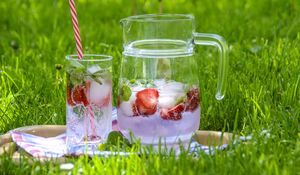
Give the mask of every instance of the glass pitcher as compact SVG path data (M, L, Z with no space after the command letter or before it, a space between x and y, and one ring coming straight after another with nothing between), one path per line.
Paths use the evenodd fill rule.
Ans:
M194 45L208 45L217 47L220 53L216 99L220 100L224 97L227 63L228 58L227 53L228 48L225 40L220 36L215 34L201 33L196 33L194 19L193 15L173 14L145 15L133 16L120 20L123 27L123 45L124 49L121 68L121 72L118 101L118 121L120 131L128 138L140 139L141 143L147 145L157 145L160 143L166 145L173 145L179 143L188 144L193 133L199 128L200 122L200 98L199 81L197 71L197 64L194 58Z

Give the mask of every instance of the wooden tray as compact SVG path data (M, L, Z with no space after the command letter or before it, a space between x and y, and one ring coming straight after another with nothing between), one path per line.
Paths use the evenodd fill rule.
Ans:
M203 145L211 146L215 146L224 144L228 144L232 138L232 134L230 133L224 133L216 131L207 131L199 130L195 132L194 139L199 143ZM53 137L61 134L65 132L67 126L63 125L32 125L34 126L29 126L21 127L14 130L27 133L47 138L48 137ZM21 155L15 143L13 142L11 137L9 133L5 134L0 136L0 156L6 153L7 153L12 156L13 160L18 161L20 160ZM66 159L64 158L57 158L58 162L62 162ZM42 159L38 159L43 161L46 160L50 160L46 158Z

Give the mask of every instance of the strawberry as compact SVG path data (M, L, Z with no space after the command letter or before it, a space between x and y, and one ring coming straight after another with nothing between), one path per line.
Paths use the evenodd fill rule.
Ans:
M118 96L117 102L117 106L119 109L121 102L121 98L122 97Z
M185 109L185 107L184 103L181 103L179 104L174 107L170 109L169 110L164 108L162 110L161 108L160 114L161 118L165 120L180 120L182 117L182 113Z
M158 100L159 94L157 90L152 88L146 88L146 89L139 91L136 95L136 99L135 103L137 108L138 113L142 115L151 115L155 113L156 111Z
M165 120L167 120L171 117L170 116L168 113L168 109L164 108L163 107L160 111L160 117Z
M86 93L86 89L85 85L78 85L76 86L75 86L71 92L71 98L73 102L73 103L78 104L84 104L82 105L87 106L89 104L87 98Z
M155 113L156 111L156 105L154 104L150 107L149 108L145 106L141 100L137 99L136 102L136 108L138 113L142 115L151 115Z
M139 113L136 105L134 103L132 106L133 116L139 116Z
M198 88L193 88L188 91L190 92L187 92L187 101L185 103L186 107L186 111L190 111L193 112L199 105L200 98L199 97L199 92Z
M73 101L71 97L71 89L72 89L68 84L67 89L67 104L71 106L75 106L76 105Z

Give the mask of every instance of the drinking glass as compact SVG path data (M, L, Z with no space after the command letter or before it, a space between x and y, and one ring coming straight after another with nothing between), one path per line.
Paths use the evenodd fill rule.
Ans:
M66 56L67 62L66 79L67 77L66 115L67 131L66 129L67 139L66 141L67 145L68 154L81 153L88 151L96 151L99 143L102 143L106 141L108 135L112 128L112 57L107 55L93 54L85 54L82 59L78 59L78 55L70 55Z

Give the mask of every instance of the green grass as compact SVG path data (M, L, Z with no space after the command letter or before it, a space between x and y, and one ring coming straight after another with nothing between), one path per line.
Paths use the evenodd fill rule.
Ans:
M226 98L219 102L214 99L216 86L217 52L211 48L197 47L196 56L198 62L200 83L202 102L201 129L235 132L244 135L252 134L254 140L247 144L239 144L226 151L218 152L214 155L206 155L202 153L197 159L182 153L179 157L161 155L137 156L87 159L83 157L78 160L69 160L75 164L74 173L80 168L85 172L107 174L261 174L299 174L300 170L300 27L300 1L294 0L274 0L248 1L234 0L230 1L222 0L175 0L163 2L164 13L190 13L195 15L197 23L196 27L198 32L217 33L225 37L230 47L230 69L228 75L228 87ZM65 69L57 70L55 64L65 65L65 55L75 52L69 8L67 1L6 0L0 3L0 132L4 133L14 128L26 125L39 124L65 124ZM113 56L114 80L114 97L116 97L118 76L122 50L122 38L119 20L124 17L132 15L131 2L119 0L77 0L77 6L81 33L85 53L105 53ZM8 157L0 157L0 171L5 174L28 174L32 173L47 174L67 173L61 172L57 163L48 163L44 165L38 162L31 164L25 162L18 165L13 164ZM137 14L157 13L159 8L157 0L137 0Z

